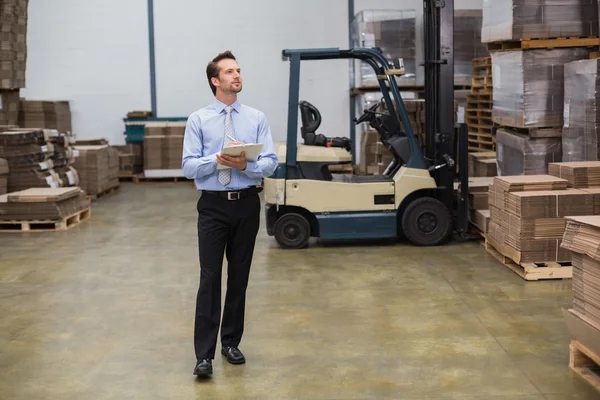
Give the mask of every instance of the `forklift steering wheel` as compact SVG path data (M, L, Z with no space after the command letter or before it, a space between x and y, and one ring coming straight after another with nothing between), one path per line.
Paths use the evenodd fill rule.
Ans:
M379 103L377 103L372 106L366 110L364 112L362 116L358 119L355 118L354 120L357 125L361 123L371 119L371 117L379 114L381 114L376 112L377 107L378 109Z

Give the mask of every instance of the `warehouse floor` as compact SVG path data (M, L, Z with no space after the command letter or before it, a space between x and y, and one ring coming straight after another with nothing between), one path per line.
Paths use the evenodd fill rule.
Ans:
M600 395L568 368L568 335L560 310L571 305L571 281L526 282L485 253L480 243L450 244L433 250L398 244L351 246L313 244L309 250L284 251L261 229L248 291L246 333L240 347L249 362L241 366L229 365L218 354L210 380L197 380L192 374L194 363L192 325L199 272L197 254L195 202L198 194L190 184L123 184L121 192L93 203L92 220L64 233L4 234L0 238L0 399L238 399L524 399L597 399Z

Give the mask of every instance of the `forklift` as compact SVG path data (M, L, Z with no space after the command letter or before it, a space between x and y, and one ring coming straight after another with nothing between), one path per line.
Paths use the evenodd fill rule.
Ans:
M424 0L425 80L426 133L423 150L412 128L395 76L402 73L384 57L378 48L354 48L342 50L336 48L286 49L282 51L283 59L290 62L290 77L287 138L285 143L277 145L278 166L273 175L264 179L267 233L283 248L298 249L307 247L310 237L326 240L379 239L404 237L415 246L437 246L447 241L453 234L462 239L468 239L468 133L465 123L455 124L454 109L454 0ZM300 62L306 60L327 60L331 59L357 59L366 62L374 69L383 99L366 110L354 123L367 123L379 133L380 140L391 152L393 160L381 175L366 175L338 174L330 172L330 165L351 163L351 145L347 138L329 138L317 132L321 115L311 103L299 101ZM303 143L298 143L298 108L301 112ZM457 179L460 183L460 193L454 187Z

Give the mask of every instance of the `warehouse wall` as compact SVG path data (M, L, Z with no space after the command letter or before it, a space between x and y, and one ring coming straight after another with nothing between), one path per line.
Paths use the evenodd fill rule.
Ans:
M284 140L286 131L289 63L281 61L281 50L285 48L324 47L344 47L348 46L347 21L347 0L305 0L301 1L233 0L225 8L217 2L203 2L186 0L155 0L155 21L158 116L185 116L213 100L205 75L205 64L220 51L230 48L238 58L244 78L244 89L240 97L242 101L265 112L276 140ZM122 119L129 110L150 110L146 0L31 0L29 10L27 81L21 96L33 99L67 99L71 101L74 131L81 138L105 137L113 144L124 143ZM316 105L321 111L324 120L319 131L329 136L348 136L350 123L348 119L348 62L343 60L306 62L302 64L300 97ZM422 0L355 0L356 11L363 9L422 9ZM456 0L458 8L481 8L481 0ZM416 59L421 60L422 34L419 30L417 34L419 52Z
M212 101L213 97L206 78L205 70L207 62L220 52L228 48L235 54L241 67L244 87L240 100L265 112L276 140L284 140L287 126L287 117L289 77L289 62L282 61L281 52L284 48L330 47L347 47L347 0L305 0L301 1L245 0L231 0L226 8L216 2L193 2L185 0L155 0L156 32L158 110L161 115L186 115ZM300 98L313 103L322 112L323 120L320 130L325 134L348 136L349 129L348 114L348 83L347 60L302 62Z
M28 53L26 76L26 88L21 91L21 96L33 99L70 100L74 132L81 138L104 137L117 144L123 142L123 118L130 109L150 109L146 0L29 0Z

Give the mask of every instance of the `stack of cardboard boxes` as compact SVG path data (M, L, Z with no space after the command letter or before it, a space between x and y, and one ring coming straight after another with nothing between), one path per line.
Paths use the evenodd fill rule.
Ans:
M416 10L363 10L356 15L352 23L352 38L353 46L360 47L377 47L381 49L386 59L393 61L402 60L406 74L397 78L400 85L416 85L417 68L416 63ZM355 61L355 73L358 81L357 86L377 86L377 81L373 67L364 62Z
M552 38L577 36L586 37L598 35L598 15L597 4L588 0L564 0L560 2L538 2L534 4L525 0L508 0L504 1L484 0L483 15L482 42L487 43L491 51L493 78L493 102L492 121L503 128L497 131L498 174L506 175L547 174L547 163L562 161L562 145L561 141L564 109L565 65L571 62L589 58L590 49L585 47L587 42L572 38L559 43Z
M55 129L62 133L72 132L70 106L68 101L48 101L20 100L19 125L25 128L40 128Z
M16 130L14 131L6 131L0 133L0 157L7 161L9 170L8 181L8 192L19 191L34 187L45 187L56 188L60 187L59 178L53 168L52 156L54 155L54 147L50 141L49 131L40 130Z
M112 146L117 149L119 153L119 172L121 177L130 177L138 174L143 171L144 162L142 150L143 150L142 144L136 143L132 144Z
M600 108L598 103L600 91L600 59L574 61L565 65L564 117L562 143L563 162L590 161L600 161L600 145L598 125L600 121Z
M600 351L600 216L567 217L567 224L561 247L570 253L573 267L572 288L573 298L572 307L563 310L563 314L567 327L573 338L570 344L570 367L597 388L598 382L597 368Z
M462 85L469 86L472 82L472 60L489 56L489 52L485 44L481 42L482 20L482 10L455 10L454 17L454 77L455 85Z
M0 25L0 88L3 91L9 90L15 92L18 99L19 88L25 88L25 72L27 56L27 34L28 12L28 0L2 0L0 3L0 18L2 22Z
M25 190L13 192L6 194L0 196L0 221L57 221L62 220L89 208L89 204L86 194L79 188L33 188Z
M74 167L77 171L79 175L80 186L88 195L93 196L99 195L111 189L119 187L119 157L117 149L106 144L98 145L79 145L76 143L73 149L78 152L78 156L75 160Z
M156 122L146 124L145 129L143 154L144 162L144 173L145 177L180 177L184 174L181 169L182 159L183 142L186 124L185 122Z
M8 187L8 180L9 168L7 160L0 158L0 195L5 194L7 193Z

